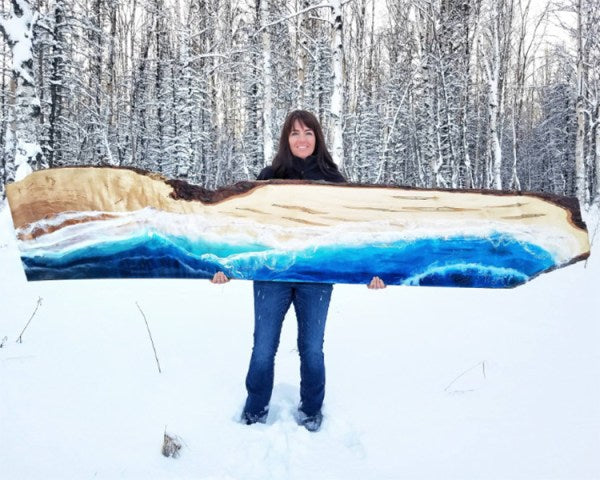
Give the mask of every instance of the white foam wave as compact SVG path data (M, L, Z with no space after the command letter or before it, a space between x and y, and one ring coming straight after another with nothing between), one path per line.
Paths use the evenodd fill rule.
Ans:
M528 276L517 270L511 268L490 266L486 266L474 263L454 263L441 266L433 266L422 272L412 276L404 280L403 285L412 286L416 286L421 285L421 281L432 275L438 275L443 276L449 273L473 270L477 271L479 277L488 276L492 278L514 278L524 282L528 280Z
M504 235L525 244L529 243L540 246L553 255L558 264L570 260L577 249L576 241L556 229L495 221L479 222L422 220L418 223L406 222L401 229L387 221L355 222L327 227L296 226L290 227L261 224L244 219L207 216L200 214L177 214L146 208L138 211L115 214L111 212L65 212L52 218L38 222L18 231L18 233L31 233L35 228L59 225L71 219L99 218L64 227L31 240L19 241L20 250L26 255L43 254L53 252L62 253L106 242L153 234L186 238L191 242L199 241L216 244L243 245L257 244L272 249L287 251L305 250L307 246L341 245L372 245L415 240L425 238L448 238L464 236L490 239L496 234L500 243ZM99 219L106 213L114 218Z

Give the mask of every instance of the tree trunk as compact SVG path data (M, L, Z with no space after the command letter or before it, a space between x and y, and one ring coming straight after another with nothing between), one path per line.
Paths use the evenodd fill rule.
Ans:
M48 162L50 167L59 166L63 165L63 153L61 120L64 94L63 92L64 82L65 54L64 50L65 43L65 39L63 35L63 24L65 20L65 12L63 2L59 0L55 5L54 14L54 21L52 53L52 70L50 86L50 94L51 100L49 120L49 157Z
M577 7L577 90L576 113L577 123L575 153L575 193L581 205L584 205L587 199L585 181L585 170L584 153L585 131L584 90L585 89L584 80L584 51L583 12L582 0L578 0Z
M596 183L595 200L596 202L600 202L600 102L596 108L596 114L595 137L595 179Z
M264 28L261 34L262 46L262 57L263 69L262 73L263 81L263 145L264 165L269 165L272 161L275 153L272 127L273 119L272 115L273 109L272 77L273 79L271 51L271 40L268 28ZM260 10L261 22L264 26L268 21L269 10L267 0L258 0L260 3Z
M332 10L334 21L332 35L333 50L332 61L332 79L333 87L330 110L331 117L332 137L332 155L340 170L344 164L343 125L343 88L344 84L343 71L343 22L342 15L341 0L332 0Z
M7 126L6 143L5 147L8 161L14 160L15 170L14 178L7 178L8 181L21 179L33 170L44 166L45 162L39 142L37 129L40 116L40 103L36 93L33 64L32 40L34 36L34 24L37 18L31 7L29 0L12 0L12 13L8 19L0 18L0 29L12 52L12 69L15 92L12 119Z

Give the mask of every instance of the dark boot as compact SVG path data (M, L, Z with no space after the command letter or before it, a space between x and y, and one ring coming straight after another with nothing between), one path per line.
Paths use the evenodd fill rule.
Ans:
M308 416L300 411L299 414L299 424L303 426L310 432L315 432L319 431L322 423L323 416L320 410L316 414Z
M267 419L268 412L264 412L260 414L253 414L249 412L244 411L241 417L241 422L246 425L251 425L256 423L260 423L265 424Z

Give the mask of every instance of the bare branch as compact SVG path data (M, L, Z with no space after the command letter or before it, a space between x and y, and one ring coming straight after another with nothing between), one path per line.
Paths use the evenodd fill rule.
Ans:
M322 8L333 8L333 4L326 2L317 5L313 5L292 13L281 18L277 20L264 25L254 32L251 37L255 36L267 28L284 22L293 18L297 16L301 15L310 11ZM354 0L347 0L342 3L342 7L348 3L352 2ZM318 20L324 20L323 18Z
M157 353L153 339L147 319L144 312L140 306L139 305L137 301L136 300L136 305L142 315L146 325L149 336L157 365L159 373L162 373Z
M482 377L485 379L487 378L486 373L485 361L481 361L464 371L448 384L444 390L444 391L448 392L451 386L461 378L468 373L478 368L478 367L482 367L481 368Z
M38 297L38 299L36 307L30 318L20 334L16 341L18 343L22 343L22 336L36 314L38 310L42 303L42 297Z

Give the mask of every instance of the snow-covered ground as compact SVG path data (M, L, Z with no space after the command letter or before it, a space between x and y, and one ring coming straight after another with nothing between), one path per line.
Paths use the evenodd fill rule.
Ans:
M298 358L295 346L296 327L293 312L286 320L276 364L275 386L268 424L248 427L237 422L245 398L244 379L251 349L252 321L251 283L239 280L220 287L206 281L148 280L26 282L16 248L9 211L0 210L0 419L0 478L5 479L322 479L600 479L600 251L596 246L589 261L547 274L511 291L400 287L371 292L364 286L336 285L326 332L327 389L323 429L314 435L295 424L294 415L298 401ZM160 452L165 429L185 443L178 459L163 457ZM162 370L159 374L144 319L135 302L147 317ZM35 309L39 297L42 302L22 337L22 343L15 342ZM598 213L587 218L590 234L598 224Z

